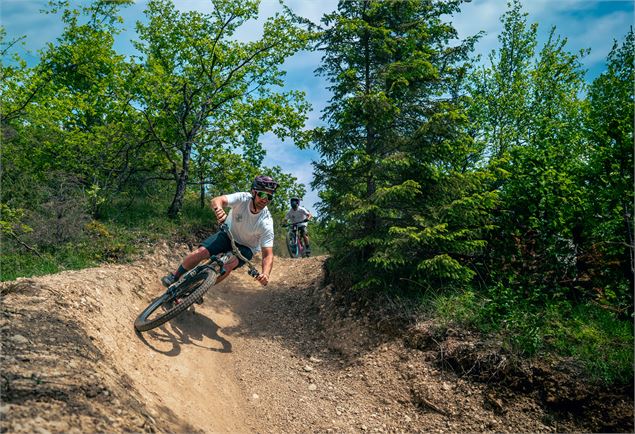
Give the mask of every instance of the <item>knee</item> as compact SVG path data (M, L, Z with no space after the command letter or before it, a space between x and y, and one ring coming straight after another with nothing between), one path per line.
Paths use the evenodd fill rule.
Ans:
M203 247L199 247L198 249L188 254L186 259L197 262L197 263L201 261L210 257L210 255L207 249Z

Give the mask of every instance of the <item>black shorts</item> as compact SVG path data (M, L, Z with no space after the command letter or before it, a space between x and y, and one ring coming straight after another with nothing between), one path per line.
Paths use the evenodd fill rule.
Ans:
M210 256L217 255L231 251L231 242L226 233L219 231L201 242L200 246L206 248L210 254ZM248 247L236 242L236 245L244 257L251 260L253 256L252 250ZM238 266L236 268L240 267L246 263L242 259L238 258L239 262Z
M300 236L303 236L308 234L307 226L298 226L298 232Z

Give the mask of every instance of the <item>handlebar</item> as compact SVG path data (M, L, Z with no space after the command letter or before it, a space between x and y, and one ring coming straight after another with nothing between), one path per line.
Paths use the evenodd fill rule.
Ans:
M309 219L305 219L305 220L299 222L293 223L284 224L281 226L286 227L297 225L301 223L306 223L310 221Z

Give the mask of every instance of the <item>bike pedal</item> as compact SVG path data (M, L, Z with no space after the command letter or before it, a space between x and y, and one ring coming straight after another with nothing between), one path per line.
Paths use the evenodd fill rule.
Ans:
M203 297L198 298L195 302L195 304L201 305L202 304L204 300L203 301Z

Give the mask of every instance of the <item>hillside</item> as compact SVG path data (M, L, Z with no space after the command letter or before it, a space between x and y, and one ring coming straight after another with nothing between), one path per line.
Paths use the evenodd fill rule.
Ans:
M0 429L4 432L274 432L479 432L628 431L633 429L632 391L616 391L614 395L577 395L568 382L546 374L548 367L534 366L521 386L475 376L474 366L486 366L483 346L468 334L452 330L441 342L426 333L426 324L420 324L405 335L390 333L373 316L341 305L333 288L323 284L323 257L298 260L276 258L271 284L263 289L240 270L208 293L202 305L154 331L137 335L131 325L139 311L161 291L159 277L174 266L187 249L159 246L152 255L130 265L113 265L3 283L0 331L2 335L2 399ZM504 366L504 358L495 361Z

